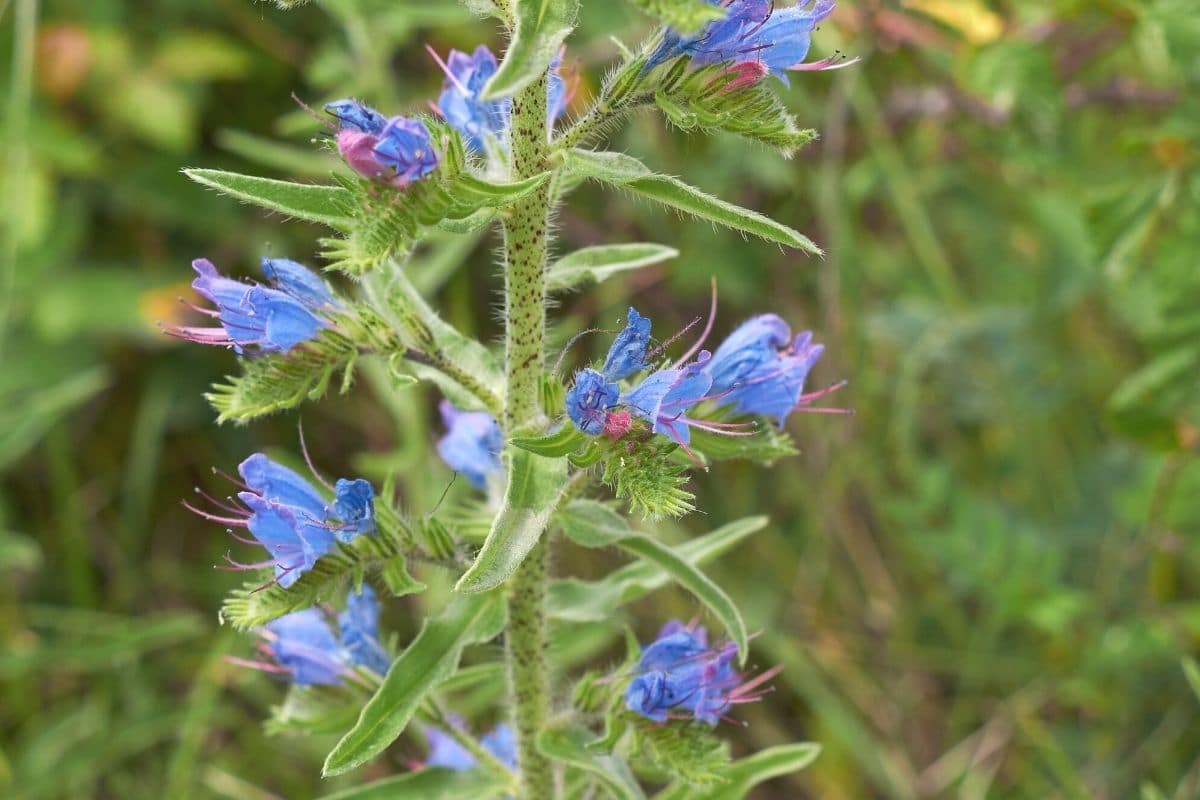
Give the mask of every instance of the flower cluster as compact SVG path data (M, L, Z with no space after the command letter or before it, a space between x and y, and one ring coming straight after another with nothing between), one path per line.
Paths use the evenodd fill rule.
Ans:
M364 667L379 675L384 675L389 668L391 659L380 641L378 632L379 606L371 586L364 584L360 592L351 591L346 598L346 610L337 616L337 632L332 628L325 614L314 607L278 617L259 631L263 641L261 649L271 662L242 662L249 666L286 675L293 684L301 686L338 684L357 667Z
M472 485L479 489L486 489L490 479L503 473L503 466L500 460L500 453L503 448L503 439L499 425L488 413L480 411L474 412L462 411L445 399L438 408L447 432L437 443L437 450L441 458L451 469L464 475Z
M397 116L388 119L377 111L354 99L341 99L327 104L324 109L339 121L339 128L336 140L338 150L349 166L364 177L380 180L398 189L404 189L411 183L424 177L437 168L439 157L433 146L429 130L423 122L417 119Z
M837 56L810 63L804 63L811 43L811 35L816 25L830 15L836 6L833 0L801 0L796 6L780 7L772 0L705 0L711 4L725 6L725 16L711 22L695 35L684 35L668 28L661 42L647 60L647 69L681 56L688 56L693 66L725 64L739 76L727 87L732 89L750 85L769 74L788 84L788 71L812 71L847 66L854 61L842 61Z
M334 326L328 316L342 307L325 282L314 272L303 265L287 259L262 258L262 270L270 285L246 283L221 276L209 259L196 259L192 265L197 275L192 284L193 289L212 303L215 310L191 306L194 310L217 320L218 327L177 326L166 329L169 334L194 342L231 347L237 352L285 352L317 335L322 329Z
M788 324L772 313L753 318L736 329L713 353L701 349L690 363L685 363L691 354L675 364L654 371L623 393L618 382L648 367L647 354L650 341L650 321L630 307L626 326L616 337L601 369L580 369L566 396L566 414L584 434L618 439L630 431L634 417L646 420L654 433L661 434L686 447L692 426L730 435L739 433L737 425L697 417L692 412L705 401L717 408L730 407L734 413L770 417L781 426L789 414L841 385L806 395L803 390L807 375L823 351L823 346L813 343L811 331L791 338Z
M427 767L442 767L461 772L466 771L476 766L477 762L476 756L460 744L452 735L434 728L428 728L425 732L430 752L423 765ZM509 725L502 723L480 738L479 742L483 748L510 769L515 770L517 766L516 738L515 733ZM450 723L461 728L461 720L453 719Z
M709 645L707 631L702 626L671 621L662 628L654 642L644 648L625 693L625 701L627 709L655 722L689 717L714 727L734 705L756 701L764 692L759 688L779 672L778 666L748 680L733 667L738 647L730 642L714 648Z
M243 564L229 560L234 569L273 568L275 582L287 589L340 541L346 544L359 535L372 533L375 529L374 491L370 483L363 479L340 479L331 488L335 497L328 503L309 482L292 470L274 462L261 453L252 455L239 465L242 491L222 502L206 495L207 499L216 506L216 513L202 510L184 502L188 508L206 519L248 529L255 543L265 548L270 556L267 560L253 564Z

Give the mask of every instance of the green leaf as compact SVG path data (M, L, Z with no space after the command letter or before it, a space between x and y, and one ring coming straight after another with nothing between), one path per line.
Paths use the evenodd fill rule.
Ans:
M409 800L460 800L464 798L487 800L503 795L507 788L506 783L489 770L475 769L459 772L443 767L429 767L419 771L388 778L372 783L323 796L320 800L395 800L400 797Z
M799 232L758 213L713 197L672 177L654 173L634 157L614 152L599 152L571 149L564 153L565 162L569 170L581 176L626 189L686 213L790 247L821 256L821 250L809 239Z
M514 0L515 27L507 49L497 71L485 87L481 97L486 100L509 96L545 74L563 42L574 28L580 0Z
M723 8L709 4L703 0L628 0L634 5L645 12L656 17L666 25L682 33L689 34L694 33L706 23L723 17L725 12Z
M651 537L630 527L623 517L595 500L574 500L557 514L567 536L580 545L593 548L616 545L659 567L677 583L688 590L718 618L738 648L739 662L744 663L748 655L748 634L743 620L735 604L721 588L685 558L668 546Z
M516 447L538 455L552 458L565 456L577 450L583 444L590 440L572 424L564 423L557 432L535 437L515 437L511 440L511 444Z
M194 181L245 202L285 214L292 217L320 223L342 231L349 230L353 223L345 210L353 195L343 187L296 183L209 169L185 169L184 173Z
M500 585L514 572L543 534L558 503L567 479L566 459L562 458L546 458L521 449L510 449L507 463L508 483L502 508L496 517L485 541L473 564L457 583L454 590L471 593L486 591Z
M569 289L584 283L598 283L624 272L660 263L679 256L678 250L667 246L653 243L623 243L582 248L566 255L550 266L547 275L547 286L550 291Z
M762 425L751 436L730 436L698 428L692 430L691 449L710 460L744 459L759 462L769 463L779 458L794 456L799 453L790 436L770 425Z
M362 710L354 727L338 742L325 761L322 774L327 777L344 773L361 765L378 755L402 733L426 695L456 671L463 650L467 645L488 640L497 635L503 626L504 608L501 597L495 593L480 593L473 595L455 597L440 615L426 619L418 635L392 665L383 683Z
M655 796L654 800L741 800L756 786L770 779L805 769L820 755L821 745L814 743L797 743L769 748L734 762L720 771L719 775L725 782L701 790L683 783L673 785Z
M549 588L547 602L548 612L551 616L565 621L586 622L611 620L615 608L638 599L666 585L670 580L670 575L656 564L648 561L639 561L622 567L600 581L583 581L576 579L566 579L553 582ZM693 565L701 565L726 552L750 535L766 527L768 519L762 515L732 522L698 538L687 541L676 548L676 552Z
M544 755L589 773L608 789L611 797L617 800L644 800L645 796L627 764L620 757L595 753L587 749L586 743L595 737L585 729L573 728L554 728L540 732L537 741L537 747Z

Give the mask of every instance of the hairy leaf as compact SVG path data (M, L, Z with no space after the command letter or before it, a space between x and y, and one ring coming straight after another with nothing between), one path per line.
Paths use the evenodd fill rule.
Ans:
M323 796L320 800L394 800L399 797L408 800L461 800L466 797L475 800L488 800L503 795L507 789L506 783L489 770L477 769L459 772L443 767L428 767L418 771L387 778L371 783Z
M802 234L757 212L746 209L711 196L675 178L655 173L633 157L615 152L595 152L571 148L564 156L568 169L582 176L623 188L681 211L777 243L818 255L822 252L812 241Z
M510 449L507 466L508 482L503 505L496 517L485 541L473 564L457 583L455 590L469 593L486 591L500 585L513 573L542 536L561 495L567 479L566 459L562 458L546 458L518 448Z
M541 456L552 457L562 457L577 450L583 444L588 441L587 437L572 424L563 424L558 431L538 437L516 437L511 440L513 446Z
M544 755L589 773L607 788L611 797L617 800L644 800L645 796L625 761L618 756L594 753L585 746L594 736L585 729L573 728L551 728L540 733L537 739L537 746Z
M718 772L723 782L702 790L683 783L673 785L656 795L654 800L742 800L756 786L770 779L805 769L820 755L821 745L814 743L797 743L772 747L736 761Z
M624 244L602 245L582 248L566 255L550 266L547 275L547 288L551 291L569 289L585 283L598 283L624 272L656 264L676 257L680 254L676 249L663 245L651 243L622 243Z
M744 663L748 655L748 634L743 620L735 604L721 588L685 558L671 548L648 535L630 528L624 518L607 507L595 501L583 499L573 501L558 513L558 520L569 538L584 547L618 546L659 567L677 583L688 590L710 610L723 625L738 648L739 662Z
M352 195L346 188L338 186L303 184L209 169L185 169L183 173L196 182L243 201L297 218L320 223L341 231L348 231L354 223L346 211Z
M418 635L393 663L382 685L363 708L354 727L344 735L327 757L323 769L324 776L341 774L359 766L378 755L402 733L426 695L455 672L465 646L494 638L504 626L503 600L496 592L456 596L440 615L426 619Z
M691 445L692 451L712 461L735 459L742 459L769 463L779 458L793 456L799 453L789 434L769 425L763 425L750 436L730 436L698 428L693 429Z
M507 49L497 71L482 92L483 99L493 99L512 95L525 86L545 74L563 42L574 28L579 8L579 0L513 0L515 15L515 26Z
M657 565L647 560L625 565L599 581L583 581L576 579L563 579L550 584L547 601L548 614L559 619L578 622L611 620L613 609L637 599L666 585L670 580L668 573ZM738 520L678 546L676 552L693 565L701 565L726 552L750 535L766 527L768 519L762 515Z

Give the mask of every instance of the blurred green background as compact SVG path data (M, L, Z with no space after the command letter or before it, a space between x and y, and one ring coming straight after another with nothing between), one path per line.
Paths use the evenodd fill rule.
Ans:
M719 335L750 314L774 309L828 345L816 381L850 380L838 397L855 418L800 416L790 426L805 453L770 470L728 463L695 480L701 514L660 528L672 537L764 511L773 525L710 569L761 632L753 661L786 664L775 692L725 731L738 753L786 741L817 739L826 749L810 770L759 788L756 798L1191 798L1200 796L1200 706L1185 665L1200 643L1200 475L1195 456L1200 443L1200 19L1193 0L846 0L816 35L816 57L839 48L865 62L834 73L800 74L782 95L821 139L790 162L738 139L686 137L649 114L636 118L612 147L808 232L829 252L822 261L797 256L585 186L559 217L560 249L608 241L659 241L681 248L679 260L562 301L559 334L616 322L631 295L664 336L706 309L710 275L720 282ZM235 366L233 354L170 341L154 323L178 317L192 257L209 256L226 270L250 275L263 252L311 261L320 230L231 203L185 180L180 167L205 166L302 179L321 178L331 163L311 142L321 129L288 98L291 91L314 104L352 93L390 112L421 108L441 79L421 44L466 49L498 34L449 0L324 0L290 13L252 0L0 0L0 62L5 84L0 323L0 797L307 798L348 783L321 784L318 765L332 739L268 736L261 723L284 693L276 682L223 661L251 643L217 624L216 609L241 577L213 569L231 544L223 532L180 509L180 500L255 449L297 452L296 413L240 428L217 427L200 393ZM328 474L400 474L404 499L423 512L450 477L429 450L437 434L432 394L394 390L377 369L350 394L301 409L314 458ZM435 241L410 267L458 326L494 338L495 239L490 237ZM650 24L622 2L590 0L568 56L582 76L577 112L615 54L610 34L635 43ZM629 617L641 633L694 610L685 594L658 592ZM422 753L406 738L362 777L388 775ZM420 610L399 603L386 622L405 639ZM564 550L559 570L598 570Z

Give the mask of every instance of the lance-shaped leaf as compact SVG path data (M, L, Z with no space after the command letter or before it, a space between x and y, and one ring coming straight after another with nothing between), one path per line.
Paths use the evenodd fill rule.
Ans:
M245 202L293 217L323 224L341 231L347 231L352 227L353 221L347 211L352 195L346 188L338 186L303 184L209 169L185 169L184 173L194 181Z
M796 743L769 748L734 762L719 772L722 782L706 788L701 788L681 782L673 785L654 796L654 800L742 800L756 786L768 780L805 769L820 755L821 745L814 743Z
M822 251L810 239L799 232L759 213L716 198L675 178L655 173L635 158L621 153L588 151L572 148L564 153L564 160L568 169L576 174L628 190L688 214L787 246L820 255Z
M473 800L490 800L504 795L508 789L507 784L490 770L476 769L459 772L443 767L430 767L323 796L320 800L409 800L462 800L467 797Z
M713 5L703 0L628 0L635 6L647 13L656 17L665 24L683 33L693 33L706 23L724 16L725 11L722 7Z
M513 32L507 49L497 71L484 89L482 99L494 99L512 95L531 82L546 74L551 62L574 27L579 8L579 0L513 0L515 17Z
M666 585L670 580L670 575L655 563L644 560L626 565L599 581L584 581L576 579L564 579L552 583L548 592L547 605L550 616L566 621L581 622L611 620L613 609L638 599ZM694 566L704 564L728 551L752 534L764 528L769 520L763 515L735 521L676 547L677 554Z
M499 586L513 573L542 536L557 505L567 480L566 458L546 458L518 448L508 450L507 467L508 483L503 504L474 562L455 587L456 591L472 593L485 591Z
M689 591L709 609L723 625L738 648L739 661L744 662L748 654L748 636L744 622L735 604L721 588L685 558L666 545L648 535L630 528L624 518L606 506L593 500L575 500L559 512L558 519L568 537L584 547L618 546L658 566L677 583Z
M624 272L656 264L679 256L677 249L654 243L623 243L582 248L566 255L551 265L547 273L547 288L551 291L569 289L584 283L598 283Z
M458 666L463 649L468 645L489 640L498 634L504 625L504 608L502 599L496 592L455 597L439 616L426 619L418 635L393 663L381 686L363 708L354 727L344 735L327 757L323 769L324 776L340 775L359 766L378 755L402 733L426 695L454 673Z
M573 728L551 728L540 733L537 739L537 747L544 755L589 773L607 788L610 796L616 800L644 800L645 796L626 762L618 756L592 752L585 745L596 737L585 729Z
M558 431L537 437L515 437L510 442L516 447L538 455L552 458L565 456L576 451L590 439L573 425L564 423Z

